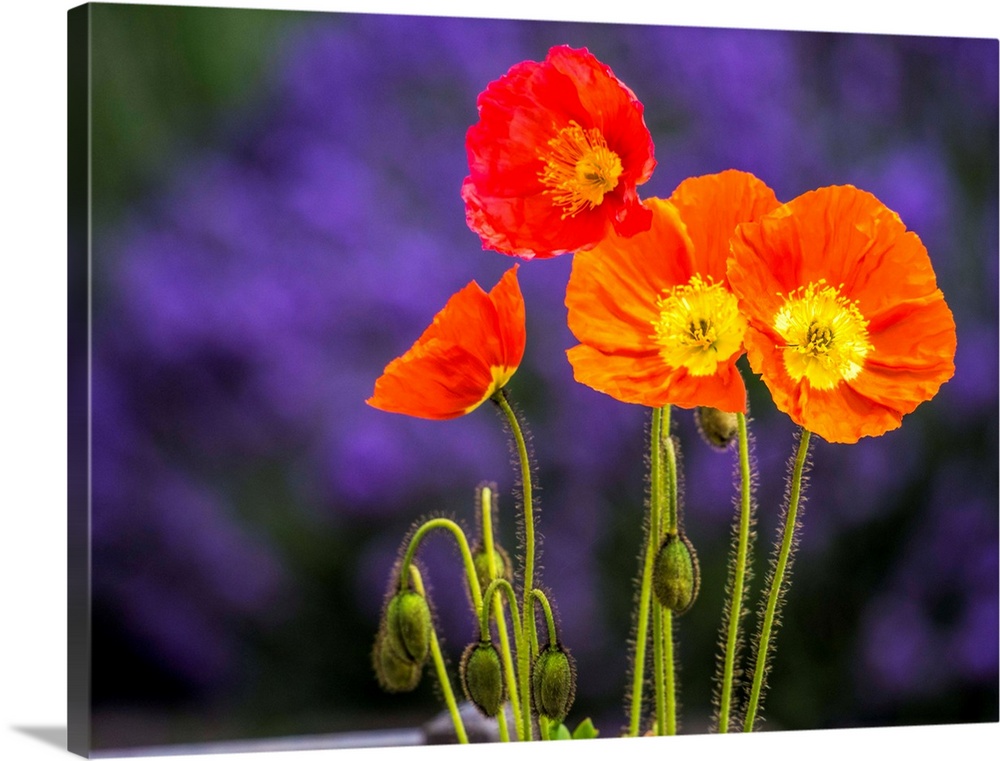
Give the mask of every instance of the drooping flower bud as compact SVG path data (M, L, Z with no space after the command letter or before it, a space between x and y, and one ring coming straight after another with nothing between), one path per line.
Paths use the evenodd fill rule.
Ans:
M679 614L686 612L692 605L698 594L700 583L700 574L695 549L684 534L669 534L663 542L656 557L653 572L653 587L656 596L661 605Z
M496 571L496 576L491 576L489 569L489 557L484 548L477 544L473 551L473 559L476 572L482 592L485 591L491 581L495 578L501 578L511 581L512 577L511 563L508 555L504 549L498 545L494 544L494 560Z
M712 407L696 407L695 418L699 432L704 440L712 447L719 450L725 450L738 434L738 419L736 413L722 411Z
M427 602L423 596L412 590L403 590L395 594L386 608L385 621L385 631L386 643L393 651L396 657L408 663L422 665L428 656L431 636L431 614Z
M552 721L561 722L569 712L574 699L576 682L575 665L569 653L561 645L550 643L541 650L533 663L531 673L532 699L535 710L541 715Z
M397 657L394 651L387 643L384 635L380 634L377 638L373 651L373 664L378 682L385 691L395 693L412 691L419 683L422 671L422 665L412 663Z
M489 641L478 641L470 644L463 653L460 670L462 684L466 696L486 717L497 717L505 699L505 689L500 656L494 644Z

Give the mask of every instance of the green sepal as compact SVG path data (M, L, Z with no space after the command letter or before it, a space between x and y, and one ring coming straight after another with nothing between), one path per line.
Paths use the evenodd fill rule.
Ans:
M425 598L414 590L404 590L395 594L386 608L385 623L386 642L398 659L421 666L425 662L429 654L432 626L430 609Z
M697 407L695 413L695 418L699 432L705 442L715 449L721 451L726 450L738 434L738 418L735 412L725 412L716 408L708 407Z
M461 682L466 696L481 713L490 718L498 715L506 697L500 656L495 646L489 641L472 642L465 650L460 663Z
M686 612L693 604L698 594L700 583L700 573L696 554L693 546L684 534L672 533L665 538L656 556L653 572L653 588L658 601L666 608L678 614Z
M412 663L397 657L392 648L388 646L384 635L380 634L376 640L372 656L372 660L377 680L385 691L393 693L410 692L419 684L422 672L422 665Z
M532 666L531 673L532 701L536 712L552 721L561 722L568 713L575 696L576 678L574 662L567 651L558 644L551 643L540 651Z

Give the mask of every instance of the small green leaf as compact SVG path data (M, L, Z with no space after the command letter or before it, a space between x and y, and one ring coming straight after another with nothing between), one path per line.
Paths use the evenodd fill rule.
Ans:
M599 732L594 726L591 719L589 717L580 722L580 723L573 732L572 737L574 739L593 739L598 737Z
M554 740L568 740L572 739L571 735L565 724L559 722L554 731L550 730L550 737Z

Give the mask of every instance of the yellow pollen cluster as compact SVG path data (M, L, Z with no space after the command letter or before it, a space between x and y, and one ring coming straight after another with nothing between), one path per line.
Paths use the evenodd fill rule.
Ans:
M685 367L692 376L707 376L715 373L719 362L726 360L740 349L747 324L745 318L739 313L737 298L720 283L714 283L711 278L704 280L696 273L686 285L680 285L666 291L657 299L658 319L653 322L654 332L653 338L660 347L660 355L667 365L674 368Z
M784 357L787 372L794 382L806 377L812 387L819 390L830 390L843 381L853 380L861 371L865 358L873 348L868 336L868 324L857 305L840 294L838 289L828 285L823 279L798 289L787 296L784 305L775 315L773 327L786 342Z
M619 156L609 148L600 130L596 128L585 130L574 121L570 121L570 125L560 130L555 137L548 141L549 152L540 155L546 165L539 173L539 178L556 205L564 208L563 219L574 215L585 207L593 208L601 204L605 195L616 187L623 168Z

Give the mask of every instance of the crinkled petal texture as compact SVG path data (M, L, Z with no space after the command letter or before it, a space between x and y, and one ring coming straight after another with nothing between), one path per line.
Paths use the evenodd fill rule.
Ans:
M751 173L731 169L718 173L685 179L668 199L678 211L691 240L698 259L699 271L718 280L725 280L731 238L740 223L757 220L780 206L773 190Z
M749 322L746 342L750 366L763 377L777 406L803 427L831 442L854 443L864 436L877 436L900 426L902 417L933 396L953 374L957 339L954 319L938 286L927 251L916 234L907 230L899 217L871 194L849 185L819 189L802 195L756 222L740 225L732 242L733 255L728 268L730 283Z
M746 410L746 389L735 362L743 352L742 338L745 326L725 279L728 239L739 222L758 217L778 204L772 191L750 174L739 172L687 179L668 201L654 198L645 201L652 214L651 230L628 238L614 234L593 249L576 255L566 293L569 327L581 344L567 351L576 380L621 401L655 407L673 403L683 407L710 406L733 412Z
M389 363L375 384L374 393L366 402L377 409L423 418L440 420L455 418L472 411L507 383L522 361L525 344L525 304L516 278L516 266L506 272L496 286L488 294L474 281L452 296L427 329L406 353Z
M655 166L652 138L643 120L643 107L632 91L587 50L561 46L552 48L543 62L522 61L489 86L478 98L479 121L467 131L466 146L470 173L462 185L468 225L482 238L483 247L527 259L549 257L593 247L612 230L625 236L650 228L650 213L640 202L636 188L650 177Z

